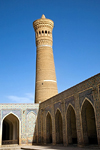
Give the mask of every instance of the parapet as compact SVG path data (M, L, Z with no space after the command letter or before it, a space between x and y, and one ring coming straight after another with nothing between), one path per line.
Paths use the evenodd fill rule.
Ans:
M48 27L52 29L53 29L54 25L54 22L51 20L46 18L44 14L43 14L41 18L36 20L33 22L33 25L35 32L38 28L43 27Z

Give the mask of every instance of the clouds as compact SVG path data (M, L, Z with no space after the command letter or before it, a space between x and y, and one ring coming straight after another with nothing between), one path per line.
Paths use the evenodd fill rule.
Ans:
M34 97L33 93L25 93L25 96L21 97L13 95L7 96L7 98L11 101L9 102L18 103L33 103L34 101Z

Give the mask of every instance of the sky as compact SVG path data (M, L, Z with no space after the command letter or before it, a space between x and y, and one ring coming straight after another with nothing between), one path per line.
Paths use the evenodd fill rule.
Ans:
M35 95L35 83L36 55L35 34L32 23L37 19L41 18L42 14L45 14L46 18L48 18L54 21L53 38L53 50L57 81L58 91L59 93L99 73L100 73L100 0L0 0L0 103L33 103Z

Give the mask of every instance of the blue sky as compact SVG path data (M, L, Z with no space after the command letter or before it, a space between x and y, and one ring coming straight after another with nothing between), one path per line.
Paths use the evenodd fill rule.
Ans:
M36 49L35 42L35 33L32 24L34 20L41 18L42 14L45 14L46 18L52 19L54 21L53 40L53 49L57 80L58 90L59 93L70 87L75 85L92 76L100 72L100 0L55 0L0 0L0 102L5 103L34 102L35 88Z

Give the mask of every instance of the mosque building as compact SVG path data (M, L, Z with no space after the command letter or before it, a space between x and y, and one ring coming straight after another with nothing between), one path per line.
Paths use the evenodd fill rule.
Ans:
M35 31L36 41L36 73L35 96L35 104L25 103L21 104L15 103L17 104L8 103L10 104L0 104L0 122L1 120L0 129L0 145L19 144L19 145L36 144L50 144L54 145L58 144L62 144L66 146L70 144L76 144L79 146L83 146L89 144L96 144L100 146L100 73L72 87L58 94L57 84L56 77L54 61L52 45L53 43L52 35L52 31L55 23L51 20L46 18L43 14L41 18L33 22L33 26Z

